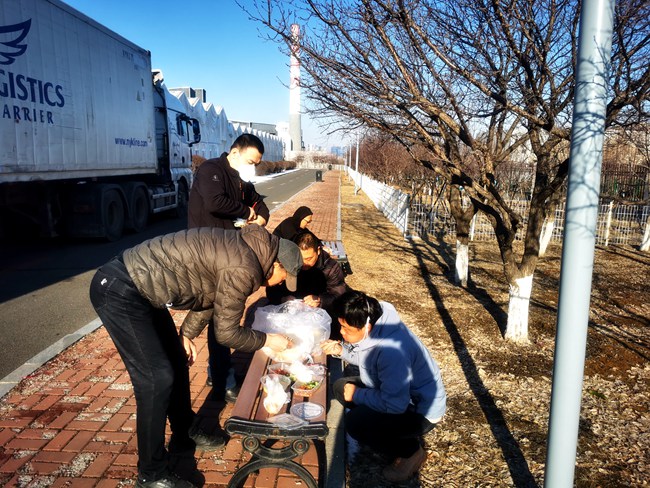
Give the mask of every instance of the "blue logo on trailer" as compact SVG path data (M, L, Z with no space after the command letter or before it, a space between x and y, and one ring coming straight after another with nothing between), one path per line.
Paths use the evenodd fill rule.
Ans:
M22 74L4 70L0 68L0 97L54 107L62 107L66 104L62 86L57 84ZM11 25L0 26L0 65L11 65L22 55L26 52L28 45L24 40L30 31L32 20L30 19L23 22ZM6 104L1 107L2 117L12 119L16 122L39 122L49 124L54 124L52 111L17 105Z
M27 44L21 44L29 32L31 25L31 19L24 22L12 25L0 26L0 39L4 38L6 34L9 34L9 40L0 42L2 46L0 53L0 64L9 65L13 63L18 56L23 55L27 48ZM12 34L16 37L11 38Z

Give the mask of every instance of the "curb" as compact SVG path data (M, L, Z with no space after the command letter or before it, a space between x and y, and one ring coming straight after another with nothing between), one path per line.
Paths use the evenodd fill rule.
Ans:
M28 360L22 365L6 376L0 382L0 399L3 397L21 381L39 368L47 362L84 337L102 326L101 320L97 318L76 331L63 337Z

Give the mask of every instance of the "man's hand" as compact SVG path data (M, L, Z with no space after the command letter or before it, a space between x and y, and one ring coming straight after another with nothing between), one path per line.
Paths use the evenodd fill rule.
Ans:
M304 299L304 303L310 306L315 308L320 307L321 301L320 297L316 295L306 295Z
M247 218L247 222L250 223L255 223L254 221L256 220L258 216L257 215L254 209L255 208L249 207L249 217Z
M356 390L356 385L352 383L347 383L344 385L344 389L343 393L345 401L350 402L352 402L354 393Z
M321 349L328 355L340 356L342 354L343 350L342 344L338 341L334 340L327 340L320 343Z
M192 340L182 335L181 337L182 344L186 354L188 366L191 366L194 362L197 356L197 350L195 345Z
M268 347L276 352L281 352L291 347L292 345L291 341L284 335L271 333L267 333L265 342L264 347Z

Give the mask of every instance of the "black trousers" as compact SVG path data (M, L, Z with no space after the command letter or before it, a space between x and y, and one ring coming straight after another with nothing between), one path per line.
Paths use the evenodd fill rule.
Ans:
M168 310L155 308L139 293L121 260L116 257L97 271L90 285L90 298L93 305L115 345L126 367L132 382L136 401L138 454L138 472L141 481L152 481L168 474L168 456L164 446L166 422L168 418L173 434L186 438L194 417L191 405L187 359L174 323Z
M228 376L231 366L231 352L230 348L217 342L216 336L214 330L214 325L212 319L207 326L207 341L209 356L210 376L212 380L212 395L215 400L224 400Z
M424 416L410 409L403 413L397 414L380 412L364 405L357 405L352 402L345 402L343 394L345 383L354 383L359 388L364 388L363 384L358 376L339 378L333 385L333 393L336 399L348 409L345 415L345 428L348 434L360 443L369 446L375 451L386 455L392 458L407 458L411 456L419 449L421 437L435 426Z

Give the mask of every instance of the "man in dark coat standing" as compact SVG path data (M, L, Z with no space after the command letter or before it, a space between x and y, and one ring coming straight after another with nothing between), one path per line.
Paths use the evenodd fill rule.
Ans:
M212 323L216 338L227 347L251 352L265 346L277 351L285 350L289 345L287 338L278 334L267 334L240 326L247 297L262 285L276 285L286 280L288 286L295 288L297 274L302 265L302 258L296 244L273 236L256 224L239 231L211 228L192 229L150 239L126 251L103 266L96 273L90 285L90 299L123 360L131 379L136 401L138 452L138 472L137 487L158 488L193 488L192 484L177 477L170 471L165 443L165 426L168 418L172 432L169 452L180 452L197 447L207 450L222 447L225 443L223 438L206 434L200 430L191 406L188 365L196 358L197 350L192 341L208 323ZM180 338L169 311L171 307L181 310L190 310L181 327Z
M218 158L204 161L196 171L189 198L188 209L188 227L214 227L234 230L237 219L241 219L247 223L256 223L263 226L268 222L270 212L263 199L256 191L252 181L255 175L255 168L261 161L264 151L263 143L257 136L250 134L242 134L233 143L229 153L224 153Z
M271 213L262 198L256 191L251 181L255 175L255 167L260 163L264 150L263 142L256 136L251 134L242 134L233 143L228 153L223 153L219 158L207 160L201 164L195 174L189 198L188 217L188 228L203 227L213 227L227 229L233 229L253 223L265 226ZM208 384L213 387L213 396L217 399L224 399L235 402L237 394L237 385L227 383L231 367L231 350L223 344L219 344L210 328L208 332L209 365Z

